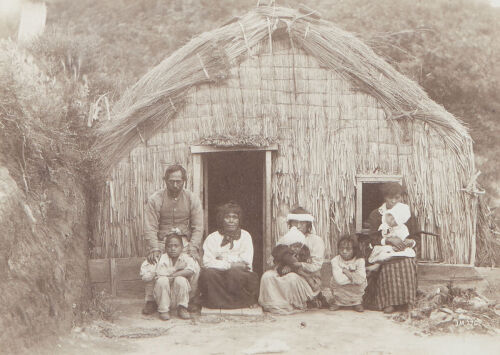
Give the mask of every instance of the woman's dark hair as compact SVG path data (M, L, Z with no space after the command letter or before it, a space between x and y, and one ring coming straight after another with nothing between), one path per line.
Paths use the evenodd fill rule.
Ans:
M239 218L240 225L241 227L242 215L242 210L240 206L234 201L230 201L220 206L217 209L216 215L217 223L218 230L221 231L223 227L224 217L229 213L233 213L237 214Z
M164 177L165 181L169 178L171 174L177 171L181 171L183 181L186 182L187 180L187 173L185 169L182 165L178 164L174 164L174 165L169 166L165 171Z
M290 214L309 214L311 213L299 205L298 207L294 208L290 211ZM312 223L310 222L306 222L306 233L311 233L312 229ZM291 224L289 220L287 223L288 224L288 228L291 228Z
M395 182L389 182L383 184L380 189L382 193L383 197L391 197L399 194L403 194L404 190L402 186L399 183Z
M353 256L354 258L358 258L362 257L357 238L355 235L344 235L338 240L337 245L337 250L340 250L341 244L346 243L346 242L351 244L353 251Z

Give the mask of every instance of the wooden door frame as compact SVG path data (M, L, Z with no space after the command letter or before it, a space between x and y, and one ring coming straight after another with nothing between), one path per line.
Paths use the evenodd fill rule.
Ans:
M259 147L220 147L200 145L194 145L190 147L193 160L193 192L199 197L204 209L204 231L208 232L208 211L205 207L208 202L208 178L207 159L203 159L203 154L210 153L232 152L243 151L265 151L265 156L263 170L263 240L262 246L263 248L263 271L266 271L266 264L271 252L272 247L271 243L272 219L272 189L271 185L272 181L272 152L278 150L278 145L274 144L269 146Z

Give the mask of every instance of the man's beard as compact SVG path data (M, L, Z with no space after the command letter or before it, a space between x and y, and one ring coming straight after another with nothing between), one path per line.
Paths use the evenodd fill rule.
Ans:
M173 197L177 197L180 193L182 191L182 187L180 188L168 188L167 186L167 191L169 195Z

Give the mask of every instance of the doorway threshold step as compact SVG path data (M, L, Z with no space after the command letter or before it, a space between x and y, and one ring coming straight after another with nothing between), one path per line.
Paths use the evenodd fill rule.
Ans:
M255 316L262 315L263 311L261 307L259 306L260 307L250 308L228 309L214 309L203 307L201 311L201 315L227 315L250 316Z

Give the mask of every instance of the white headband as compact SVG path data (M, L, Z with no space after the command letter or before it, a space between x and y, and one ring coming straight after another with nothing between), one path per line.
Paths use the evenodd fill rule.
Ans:
M314 222L314 217L310 214L288 214L287 217L287 222L292 221L290 220L309 222Z

